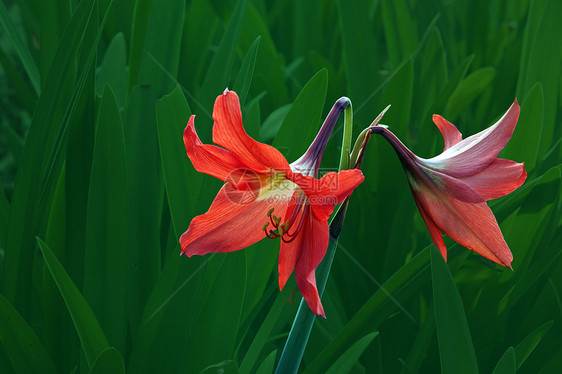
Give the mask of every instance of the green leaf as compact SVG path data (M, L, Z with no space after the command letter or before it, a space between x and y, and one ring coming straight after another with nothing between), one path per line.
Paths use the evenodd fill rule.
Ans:
M558 16L562 11L562 2L555 0L535 0L530 3L529 12L521 56L521 62L516 92L518 97L525 97L532 89L536 82L540 82L544 91L544 111L543 124L538 131L540 132L540 145L538 149L538 159L542 158L549 150L556 136L556 118L559 105L558 98L560 94L560 65L562 61L562 51L559 47L562 43L562 25Z
M45 262L58 287L70 313L81 342L88 364L91 366L102 352L109 347L107 340L95 316L88 304L80 292L76 287L56 257L48 246L39 237L37 240Z
M115 95L120 110L125 108L127 99L127 74L128 74L126 57L126 42L123 33L118 33L112 39L106 51L101 64L96 73L96 84L95 90L97 95L102 96L106 84L110 86Z
M409 55L415 51L418 44L418 39L414 22L414 18L410 13L405 0L392 1L390 0L382 0L382 6L383 22L385 30L385 36L387 40L386 44L388 49L389 58L393 67L397 67L400 62L406 59Z
M316 357L308 366L304 373L321 373L325 372L336 357L338 357L344 353L347 347L362 336L366 328L373 328L372 322L385 304L392 298L395 298L405 289L411 290L422 283L418 278L428 268L429 256L428 249L422 251L404 265L397 271L366 301L358 312L349 320L341 331L336 336Z
M117 374L121 373L125 374L125 369L123 361L120 353L113 347L109 347L103 351L95 361L92 366L89 372L91 374L98 374L113 373Z
M125 311L125 303L116 301L126 299L126 268L129 263L127 229L128 218L127 171L125 159L125 149L121 121L117 102L110 88L106 85L100 106L95 139L87 207L85 267L84 272L84 295L99 321L112 345L124 352L126 334Z
M322 69L309 80L293 103L283 122L279 131L273 142L273 146L280 150L289 161L295 160L303 154L311 143L315 136L318 130L326 96L328 81L327 69Z
M21 37L12 21L4 2L0 2L0 22L6 35L7 35L19 56L30 80L37 95L41 94L40 79L39 71L27 46L21 38Z
M240 322L246 284L246 267L244 250L231 253L221 254L215 254L206 267L198 298L195 304L198 316L192 321L191 332L186 349L186 360L193 371L197 372L214 363L218 362L226 357L232 357L235 349L235 344ZM217 318L217 311L223 310L224 306L228 307L229 313L220 313L220 318Z
M227 88L230 82L230 77L235 55L237 42L239 37L243 19L246 11L248 0L242 0L237 2L227 27L219 44L206 74L201 91L198 96L202 106L206 110L210 110L215 98ZM201 139L205 143L210 137L209 131L199 131ZM208 122L205 118L201 118L204 125Z
M173 89L177 84L176 78L178 69L181 44L182 30L186 5L186 0L152 0L152 5L149 12L149 17L140 60L137 85L142 86L150 86L156 98L159 98ZM146 2L139 1L138 5L147 6Z
M525 162L525 168L528 174L532 173L535 167L539 153L541 131L537 130L543 128L544 118L544 93L541 83L536 83L529 92L522 103L520 116L515 130L512 137L506 147L501 153L501 157L513 160L520 160Z
M517 369L516 364L516 360L515 351L513 347L509 347L497 364L492 373L493 374L515 374Z
M338 92L339 95L345 93L355 105L356 111L355 121L360 122L369 120L368 116L373 115L366 110L363 118L357 116L358 109L364 105L370 106L373 105L373 98L372 94L375 89L378 78L376 66L379 66L377 52L377 38L375 38L370 30L371 23L368 12L366 12L367 5L367 1L338 1L339 22L341 26L341 34L343 49L343 67L346 80L345 92Z
M152 0L136 0L135 4L132 29L131 34L129 58L128 92L129 94L133 86L137 84L146 36L148 28L148 24L151 13Z
M436 247L432 246L431 251L431 263L436 325L442 373L478 373L478 365L462 301L446 263Z
M274 369L275 360L277 352L277 350L274 350L264 359L256 372L256 374L272 374Z
M8 354L10 360L16 372L21 373L57 373L48 355L38 338L31 328L25 321L11 304L0 294L0 338Z
M6 123L3 123L3 129L5 137L16 163L19 163L20 158L23 151L24 145L22 138L17 134L15 130Z
M179 86L173 91L156 102L156 108L158 139L167 198L175 234L177 238L186 230L190 219L195 213L197 195L188 191L198 191L203 178L202 174L195 171L186 155L183 140L183 131L191 114L188 104Z
M261 38L259 35L254 41L250 47L243 62L237 77L236 81L234 82L233 89L238 94L240 102L240 106L243 107L249 90L253 75L256 58Z
M327 374L331 374L348 373L352 370L353 366L357 363L360 357L368 346L379 333L377 332L373 332L368 334L353 344L343 355L338 358L326 373Z
M536 329L532 332L518 344L515 348L515 356L517 359L517 368L520 368L521 366L529 356L547 332L549 331L553 324L553 321L548 321Z
M273 140L278 133L287 115L291 109L291 105L287 104L278 108L271 113L264 121L262 125L259 130L259 137L260 141L265 142L269 142Z
M127 167L128 188L126 197L129 201L128 212L129 221L128 234L128 245L131 250L128 255L127 265L128 271L127 306L133 337L136 335L136 331L144 306L160 272L162 255L160 239L160 221L162 214L162 204L164 196L164 186L162 182L162 165L158 143L158 134L156 117L155 94L154 89L150 86L135 86L131 93L126 115L124 131Z
M271 333L276 324L277 323L291 293L295 287L295 282L293 278L290 278L284 288L278 295L275 302L272 306L257 333L254 337L240 365L240 374L248 374L252 373L257 362L259 356L270 338Z
M489 87L495 76L496 72L494 68L490 67L485 67L475 71L466 77L458 86L449 99L447 110L449 120L454 122L465 108L466 108L476 99Z
M66 29L56 53L36 108L19 165L12 200L12 208L6 245L4 288L6 297L12 301L24 317L30 311L31 269L35 245L33 238L38 231L38 226L44 214L45 200L41 201L42 188L52 190L57 182L42 185L43 168L51 150L52 155L56 145L55 137L62 129L64 116L70 106L68 91L64 84L75 77L71 65L84 36L84 32L92 14L95 1L82 1L78 5ZM83 66L83 75L89 66ZM76 87L75 92L80 91L81 87ZM53 174L52 180L57 180Z
M412 59L402 66L390 80L385 87L380 101L383 106L391 104L399 110L389 110L383 119L383 123L391 124L393 130L398 134L407 134L410 123L410 118L413 100L414 75Z
M10 212L10 204L5 194L4 188L0 183L0 246L5 248L6 243Z

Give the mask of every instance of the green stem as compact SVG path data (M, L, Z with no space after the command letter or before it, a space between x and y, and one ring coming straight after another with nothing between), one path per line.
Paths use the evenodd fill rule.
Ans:
M304 298L301 301L290 331L276 370L276 374L297 373L301 361L316 317L311 311ZM334 209L334 213L330 222L330 234L329 243L325 257L316 269L317 288L321 298L325 288L337 247L339 234L343 224L347 207L348 199ZM344 116L344 126L341 152L339 170L344 170L350 168L350 151L353 121L351 103L349 100L349 105L345 107Z

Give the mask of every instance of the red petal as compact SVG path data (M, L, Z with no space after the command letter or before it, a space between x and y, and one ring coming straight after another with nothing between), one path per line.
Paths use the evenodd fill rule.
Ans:
M194 128L194 116L192 114L184 131L183 137L187 154L197 171L205 173L213 176L224 181L231 172L238 169L242 169L246 167L236 156L229 151L219 147L212 145L203 144L200 140Z
M327 220L333 210L334 206L342 202L346 197L350 195L353 191L364 179L362 172L358 169L351 169L349 170L343 170L337 173L333 172L327 173L319 179L316 179L311 176L306 176L296 173L291 176L291 180L297 184L305 193L309 199L313 213L318 220Z
M462 140L462 135L454 125L439 115L433 115L433 121L439 129L444 139L444 151L458 143Z
M420 184L421 189L414 190L415 198L422 207L424 212L435 224L442 231L460 244L499 264L510 267L513 257L505 241L493 214L485 202L477 203L469 203L456 199L449 195L424 184Z
M273 207L277 215L284 215L287 205L286 201L276 201L271 198L265 199L259 199L247 204L237 202L240 196L227 191L229 184L225 184L221 189L207 212L194 218L186 232L180 238L182 253L188 256L219 252L230 252L247 247L265 237L262 227L269 219L266 213Z
M441 154L433 158L424 161L433 168L449 175L456 177L466 177L478 173L494 161L499 153L505 146L511 137L516 126L520 111L520 108L516 100L500 120L490 127L461 141L448 149Z
M295 278L299 289L313 313L320 316L325 317L325 315L316 284L315 270L325 256L329 241L328 222L315 219L312 215L307 215L305 225L297 238L292 242L288 243L282 242L279 261L280 286L283 287L296 264Z
M274 169L280 171L290 170L289 164L283 155L276 149L269 145L257 142L246 133L243 127L242 118L238 96L235 92L227 90L216 99L213 111L214 126L213 127L213 141L217 144L222 146L238 156L249 168L259 173L265 173L270 169Z
M461 180L467 183L473 188L486 200L494 199L504 196L513 191L522 185L526 179L527 174L524 168L524 164L508 160L498 158L482 171L470 177L461 178Z

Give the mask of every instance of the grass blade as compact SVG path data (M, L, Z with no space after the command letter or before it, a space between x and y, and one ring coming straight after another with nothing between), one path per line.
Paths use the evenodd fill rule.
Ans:
M4 31L12 43L18 54L26 71L36 93L39 96L41 92L39 71L29 50L17 31L12 21L4 2L0 2L0 23L3 27Z
M84 278L84 296L98 318L112 345L124 352L126 328L125 317L126 274L124 270L128 266L127 250L128 246L127 233L128 214L127 179L124 142L119 111L116 100L110 88L106 86L101 101L96 132L88 198L86 229L86 244Z
M445 261L435 246L431 247L431 262L436 324L442 373L478 373L478 366L474 349L461 298L456 287L453 279Z
M41 250L45 262L58 287L70 313L81 342L88 364L92 365L100 354L109 347L107 340L92 310L80 292L76 287L56 257L46 243L37 237L37 241Z
M7 352L11 362L16 372L21 373L57 373L48 355L38 338L31 328L19 314L13 306L0 294L0 338Z

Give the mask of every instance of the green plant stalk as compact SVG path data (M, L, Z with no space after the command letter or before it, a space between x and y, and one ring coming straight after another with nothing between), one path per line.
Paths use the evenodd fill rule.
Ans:
M278 364L276 371L277 374L296 373L300 365L316 316L312 313L307 304L304 298L300 302L299 307ZM345 201L334 209L334 213L330 222L330 233L329 242L326 254L324 258L316 270L317 287L320 297L322 296L325 288L335 254L348 203L348 198ZM341 152L339 170L344 170L349 168L350 162L350 151L353 121L352 116L352 108L350 100L344 111L344 126Z

